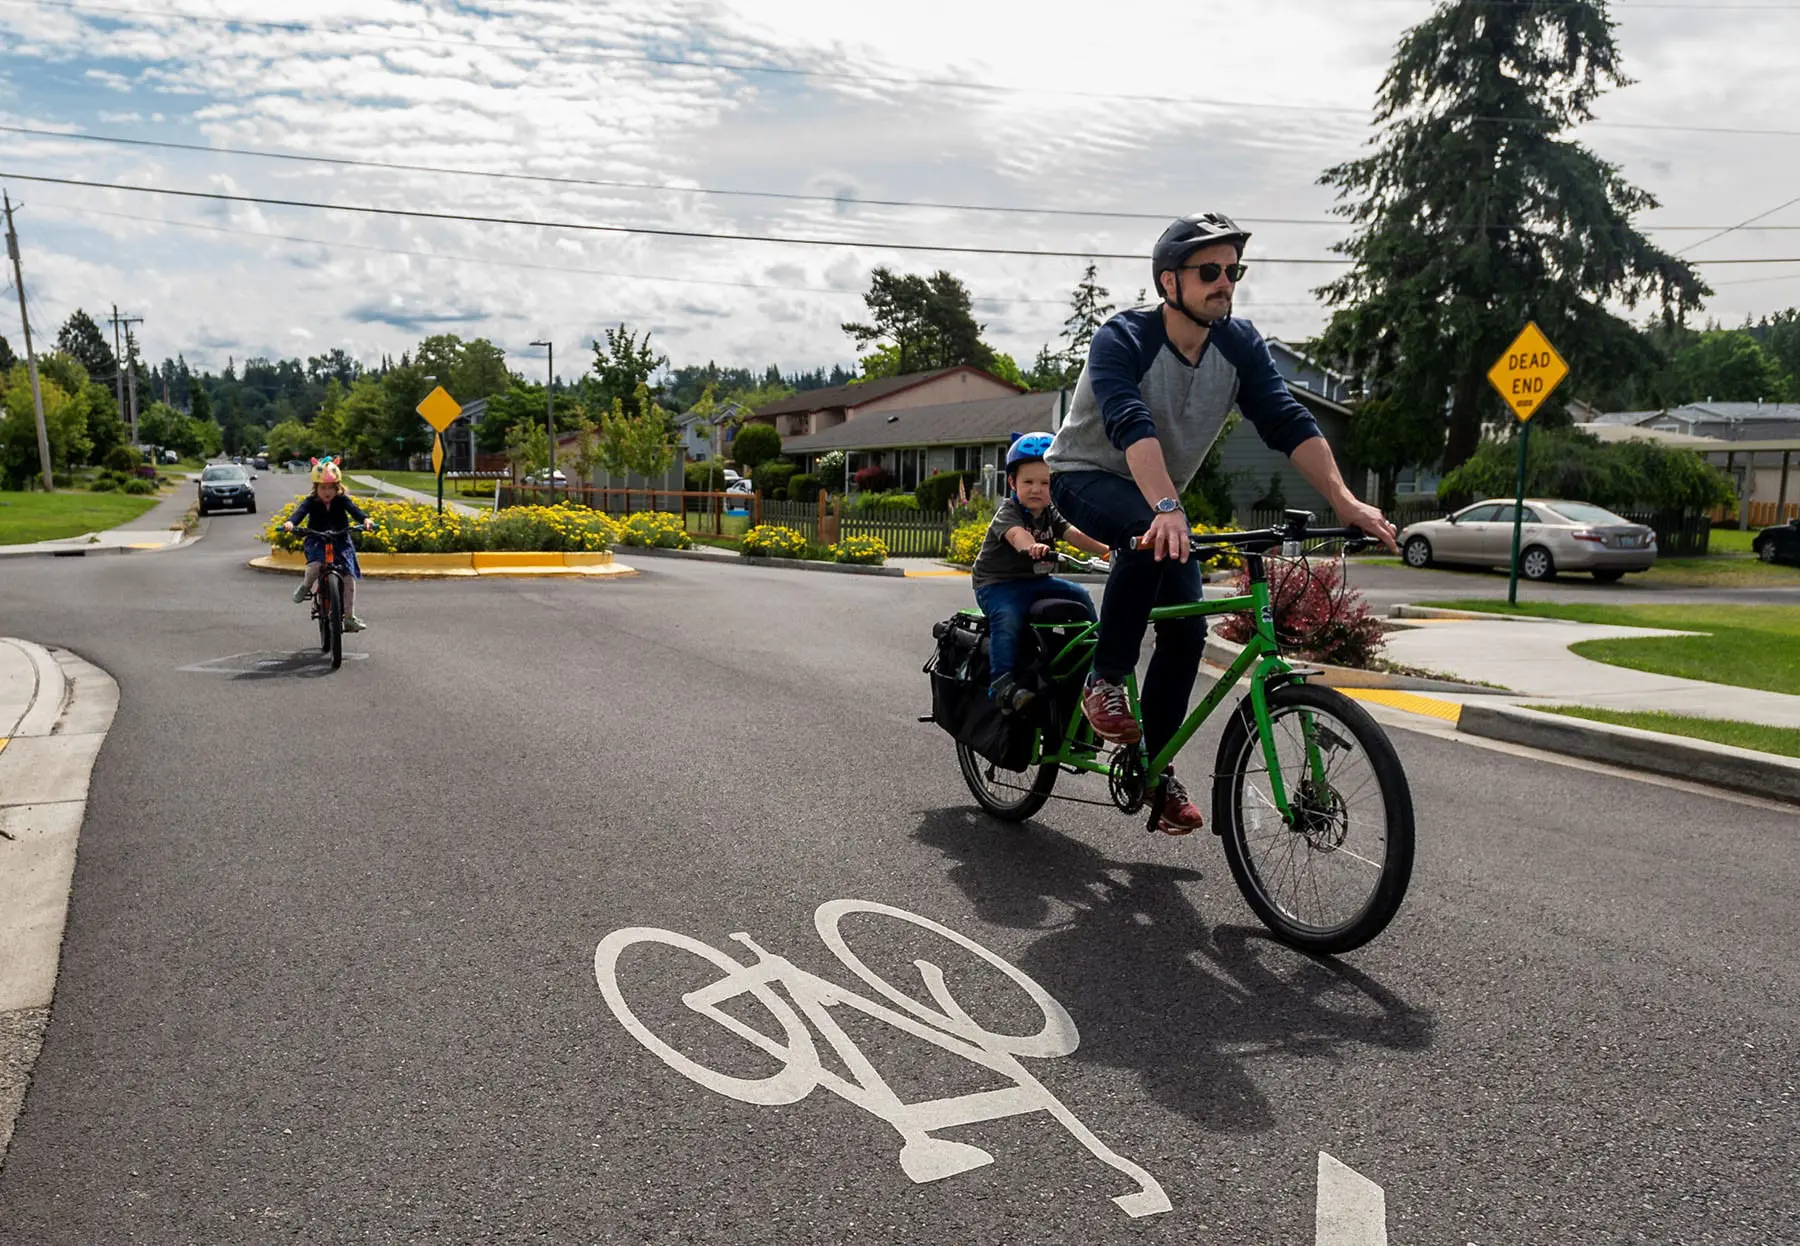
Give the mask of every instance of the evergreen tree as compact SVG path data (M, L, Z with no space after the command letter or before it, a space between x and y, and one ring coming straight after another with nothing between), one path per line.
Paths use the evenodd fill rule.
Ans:
M1708 290L1689 265L1660 250L1632 226L1632 215L1658 206L1651 195L1626 183L1616 167L1559 134L1593 116L1593 104L1606 87L1626 85L1605 0L1534 0L1515 4L1444 0L1431 15L1404 35L1378 95L1375 152L1327 171L1320 180L1339 189L1338 213L1356 223L1356 234L1338 248L1355 266L1320 292L1337 308L1323 341L1333 362L1364 378L1373 396L1390 399L1408 419L1423 420L1449 406L1445 465L1454 468L1474 452L1484 421L1510 418L1484 375L1527 320L1535 320L1580 378L1641 371L1656 362L1643 337L1606 306L1653 300L1667 320L1698 307Z

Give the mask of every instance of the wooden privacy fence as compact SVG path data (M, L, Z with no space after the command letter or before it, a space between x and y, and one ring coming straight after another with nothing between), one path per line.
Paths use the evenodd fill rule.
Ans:
M840 530L843 537L868 536L881 540L891 556L942 557L948 552L952 522L950 513L909 510L850 510L841 517Z

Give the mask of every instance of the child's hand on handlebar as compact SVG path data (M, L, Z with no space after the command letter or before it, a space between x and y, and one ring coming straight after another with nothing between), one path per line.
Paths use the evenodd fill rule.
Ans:
M366 518L361 526L365 532L372 532L374 529L374 521Z
M1055 552L1052 547L1041 542L1032 544L1026 551L1027 555L1037 561L1044 561L1053 557Z
M282 526L284 531L290 533L295 531L295 525L290 521L286 521Z

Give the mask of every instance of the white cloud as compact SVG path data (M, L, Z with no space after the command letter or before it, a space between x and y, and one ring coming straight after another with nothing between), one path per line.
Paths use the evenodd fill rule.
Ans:
M178 21L163 10L126 23L31 5L0 5L0 29L14 40L0 56L0 121L79 128L117 126L186 142L564 177L838 196L1166 213L1213 206L1258 222L1243 306L1268 333L1303 338L1324 320L1310 291L1334 269L1272 262L1324 256L1342 229L1314 224L1331 205L1318 171L1361 151L1369 103L1400 31L1426 7L1369 0L1273 0L1219 17L1171 0L1113 0L1106 18L1037 5L920 0L905 11L814 0L628 0L603 7L567 0L493 13L430 0L317 0L298 29ZM531 182L155 151L7 136L6 167L93 180L476 215L853 240L841 248L808 248L415 220L44 187L27 241L35 297L54 315L135 299L150 349L204 361L294 349L295 326L370 359L407 348L429 325L488 335L512 349L548 331L568 350L610 322L651 328L673 358L794 367L850 360L853 347L837 326L861 305L827 289L861 289L876 263L920 272L946 266L965 278L998 345L1025 360L1058 332L1081 260L879 251L855 240L1145 253L1156 221L932 210ZM1601 101L1603 122L1791 128L1800 93L1784 63L1800 32L1797 15L1618 8L1626 67L1640 82ZM1728 224L1800 192L1778 184L1798 140L1592 127L1582 137L1665 203L1652 223ZM1800 284L1750 267L1713 269L1718 314L1732 320L1800 298ZM100 93L38 105L31 78L54 72L132 97L132 110L101 110ZM1742 232L1698 250L1698 256L1795 254L1800 235ZM1104 261L1099 274L1122 306L1148 281L1144 260ZM844 77L809 77L646 62L641 56L818 68ZM213 0L208 11L258 23L269 11L259 0ZM60 212L58 201L147 220Z

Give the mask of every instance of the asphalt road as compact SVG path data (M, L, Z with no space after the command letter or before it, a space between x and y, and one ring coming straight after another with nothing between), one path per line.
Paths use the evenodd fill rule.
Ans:
M353 659L331 675L307 652L310 626L283 579L245 569L258 519L218 516L199 545L168 554L16 561L0 568L0 632L75 649L118 679L122 705L94 775L51 1028L0 1182L0 1240L6 1243L519 1242L1311 1242L1320 1150L1384 1187L1393 1243L1767 1243L1798 1241L1800 970L1793 815L1404 730L1395 736L1417 800L1421 846L1409 901L1386 936L1340 963L1313 963L1262 936L1209 837L1154 839L1110 810L1058 803L1020 830L974 814L945 736L922 724L930 624L966 599L962 580L891 580L646 560L638 579L594 584L541 581L366 583ZM799 981L805 999L836 998L841 1049L809 1019L741 998L722 1013L766 1036L764 1050L680 1002L722 976L694 947L633 941L617 960L618 995L638 1024L757 1097L793 1100L790 1077L866 1059L903 1102L971 1094L1015 1083L844 1001L882 995L842 966L814 929L814 909L839 898L873 901L943 925L1019 967L1067 1010L1081 1038L1072 1054L1021 1061L1067 1117L1041 1110L937 1131L990 1153L993 1163L922 1184L902 1169L899 1125L822 1088L797 1101L750 1104L686 1075L637 1040L596 984L595 946L622 927L665 928L752 962L735 931L841 990ZM930 1007L914 958L942 966L951 996L991 1033L1037 1033L1041 1008L969 949L904 919L858 911L840 929L874 975ZM1110 1200L1138 1188L1098 1147L1154 1177L1172 1209L1134 1219ZM1210 729L1184 759L1194 781L1210 770Z

